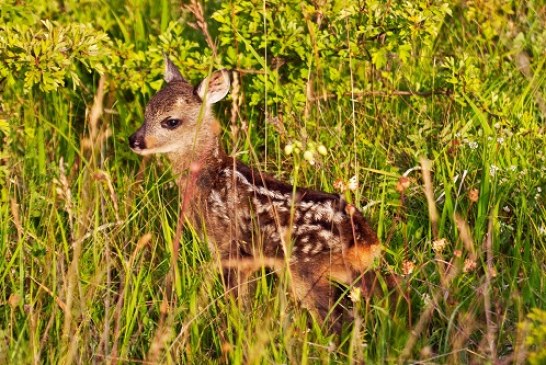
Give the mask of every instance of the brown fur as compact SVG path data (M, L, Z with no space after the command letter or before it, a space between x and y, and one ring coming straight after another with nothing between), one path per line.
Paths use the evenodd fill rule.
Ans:
M245 293L249 275L264 266L276 271L288 270L295 298L321 319L326 318L336 300L334 281L349 285L370 268L382 251L376 235L360 212L336 195L303 188L295 188L259 171L254 170L225 154L218 142L219 127L211 109L211 104L223 98L229 89L229 79L225 71L216 72L195 88L187 83L168 59L165 77L169 83L152 98L146 109L144 125L129 139L132 150L141 154L166 153L173 166L182 194L191 197L186 214L193 226L208 240L210 248L216 255L224 271L224 280L229 292ZM340 313L333 311L332 317L338 317Z

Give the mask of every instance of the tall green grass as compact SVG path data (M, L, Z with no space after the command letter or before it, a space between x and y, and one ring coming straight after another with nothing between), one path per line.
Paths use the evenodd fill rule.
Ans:
M22 81L2 87L0 192L0 363L279 363L302 364L329 363L523 363L528 359L540 362L540 334L545 325L546 291L546 248L544 115L539 102L544 96L544 60L532 59L530 75L518 70L516 46L497 47L496 38L481 37L455 14L443 27L453 27L453 32L443 32L427 52L440 48L459 63L465 52L480 60L464 64L456 76L461 83L481 79L483 94L461 91L428 95L398 95L392 90L405 90L406 83L428 82L419 62L433 63L432 59L416 59L406 79L373 72L374 77L397 81L380 93L358 94L365 87L356 84L346 95L332 94L332 85L315 79L318 98L308 99L308 114L304 117L291 110L294 100L282 100L289 112L275 116L280 105L250 106L248 98L240 107L240 115L230 126L230 101L219 106L218 114L224 126L223 142L229 152L285 181L337 192L335 181L358 177L358 188L343 193L366 213L385 246L385 255L377 270L403 275L407 300L394 301L388 295L365 299L353 294L355 322L339 337L317 326L291 297L287 280L264 270L253 276L251 298L244 304L225 296L216 263L201 238L188 227L182 235L179 255L174 261L171 254L179 217L180 197L165 159L139 157L130 153L125 139L140 125L149 91L131 93L116 83L116 74L82 73L82 83L68 83L62 92L44 92L36 87L25 93ZM175 2L128 1L124 2L90 2L90 8L69 1L65 12L46 4L41 14L63 22L96 22L97 28L143 52L155 46L153 37L168 29L170 20L186 22L195 20ZM545 17L535 12L532 18L514 19L545 45L539 24ZM316 62L308 66L311 73L333 67L359 72L350 59L340 59L338 64L324 66L318 52ZM304 155L305 150L314 150L324 144L327 154L313 153L313 165ZM197 29L186 37L203 40ZM287 155L284 150L287 144L299 147ZM491 12L500 11L501 2L494 2ZM260 51L254 51L263 63L269 62ZM499 71L499 58L508 69ZM538 316L527 318L534 307ZM211 2L205 12L219 5ZM530 48L531 55L545 55Z

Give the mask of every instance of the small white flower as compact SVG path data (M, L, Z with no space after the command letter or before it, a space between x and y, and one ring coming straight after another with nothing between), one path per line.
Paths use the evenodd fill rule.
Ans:
M414 272L415 266L415 265L413 261L403 261L402 266L402 271L403 275L409 275Z
M502 137L498 137L497 140L498 143L501 144L504 142L504 138Z
M514 165L511 165L510 168L511 171L515 172L517 169L518 168Z
M287 144L284 149L285 154L287 155L291 155L294 149L294 146L291 144Z
M505 206L501 209L507 213L510 213L511 211L510 207L509 206Z
M347 185L350 191L356 191L357 190L359 185L358 182L356 175L349 179L349 181Z
M478 144L477 142L473 141L469 141L468 143L468 147L473 150L477 149L479 145Z
M537 192L540 193L542 192L542 188L541 187L537 187Z
M447 244L447 240L444 238L437 240L432 243L432 247L434 251L438 253L442 252Z
M326 156L328 151L327 152L327 148L323 145L319 145L317 149L318 153L323 156Z
M474 260L467 258L469 259L465 259L464 263L463 272L468 273L474 271L477 267L477 262Z
M546 224L545 226L544 224L540 226L539 229L539 234L543 236L546 236Z
M495 165L492 164L490 167L489 172L490 172L490 176L495 176L496 174L499 170L499 168Z
M315 161L314 159L314 155L312 151L308 150L306 150L303 155L303 158L307 161L312 165L314 165Z
M360 288L358 287L352 287L350 291L349 297L353 303L356 303L361 301L362 297L362 292Z
M334 182L333 187L337 190L339 190L342 194L347 188L347 187L345 183L342 179L338 179Z
M432 302L430 295L427 293L423 293L421 297L424 304L427 305L431 304L431 300Z

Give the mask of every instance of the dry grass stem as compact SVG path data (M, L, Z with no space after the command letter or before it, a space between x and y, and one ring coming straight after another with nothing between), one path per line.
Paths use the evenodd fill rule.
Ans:
M438 215L435 203L433 186L432 183L431 171L432 167L432 162L423 157L420 160L421 167L424 185L424 191L427 201L429 216L431 223L432 231L434 240L438 240Z
M531 61L528 55L525 51L521 51L515 55L515 62L518 68L525 77L532 83L536 83L535 77L534 73L531 68ZM534 93L534 98L537 105L543 115L546 116L546 103L537 85L536 89Z
M495 364L497 360L496 337L497 328L491 317L492 313L491 296L492 287L491 286L491 276L494 270L493 263L492 239L493 235L493 219L489 218L488 229L486 236L485 242L486 265L487 267L485 271L485 282L483 292L484 304L484 308L486 319L486 323L487 331L486 336L489 354L491 363Z
M196 29L201 31L205 37L207 44L212 51L215 58L218 53L216 45L211 36L208 30L208 26L205 17L204 11L201 3L196 0L190 0L190 3L182 6L182 9L186 10L192 13L195 18L196 22L194 23L190 23L189 25Z
M361 100L367 97L390 97L413 96L423 97L436 96L449 96L453 94L453 91L448 89L437 89L429 91L420 92L405 90L401 90L381 91L377 90L371 91L361 91L347 92L342 95L345 96L349 96L356 100ZM339 97L339 95L330 93L314 96L309 100L312 102L319 100L323 100L334 99Z

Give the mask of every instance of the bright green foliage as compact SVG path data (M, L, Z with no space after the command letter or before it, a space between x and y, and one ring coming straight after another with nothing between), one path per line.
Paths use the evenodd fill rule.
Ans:
M0 51L3 61L0 76L6 79L6 87L12 87L24 76L23 89L26 94L35 86L45 93L54 91L65 85L65 80L70 80L75 87L79 86L80 80L77 71L78 65L83 65L86 71L96 71L104 74L104 65L100 62L111 56L107 35L94 29L88 25L73 23L65 26L45 20L40 27L26 25L10 24L1 26L2 36L0 40Z
M528 333L526 339L526 344L530 346L532 350L529 358L529 362L534 365L543 364L546 360L546 348L543 346L546 342L546 311L537 309L535 308L529 313L528 318L530 325L528 329Z
M476 363L543 361L546 253L546 66L546 14L540 1L356 1L233 0L204 2L204 16L217 51L215 56L202 31L194 28L196 17L176 0L107 0L22 1L0 0L0 257L0 363L140 362L161 363ZM142 123L144 103L162 86L163 54L169 54L187 79L197 83L212 69L228 68L239 75L230 97L216 108L224 129L223 142L229 152L285 181L339 193L363 209L387 249L379 268L405 276L408 300L391 303L388 296L359 301L355 290L355 325L338 339L316 326L308 329L308 314L293 303L286 277L274 279L267 271L255 275L253 295L244 306L224 297L217 269L204 241L189 229L183 234L178 258L172 260L179 210L179 195L164 159L143 160L129 151L126 139ZM420 169L421 156L432 161L432 194L439 217L436 223L431 222ZM101 77L104 81L102 107L92 108ZM421 319L425 324L415 339L411 336Z
M385 81L396 82L400 80L402 73L411 67L410 56L414 48L418 52L432 49L421 45L432 46L443 23L444 17L451 12L448 4L424 5L425 9L417 9L411 2L403 7L388 8L378 2L370 1L363 4L340 1L325 2L318 10L314 4L295 1L273 1L265 3L266 13L255 11L263 5L258 0L238 3L223 2L220 10L216 11L211 17L220 24L218 38L225 54L224 62L231 66L244 69L262 68L269 71L269 82L265 83L262 77L252 79L250 90L256 92L249 104L262 103L261 95L267 96L269 105L281 103L288 98L294 101L295 111L299 112L306 102L305 85L309 82L315 84L315 93L333 93L337 96L345 96L350 89L356 92L373 90L382 84L381 80L374 81L370 76L373 68L378 70ZM403 72L397 76L386 71L393 66ZM431 83L430 79L422 82L421 88ZM417 32L417 26L425 28L427 32ZM268 59L263 59L266 50Z

